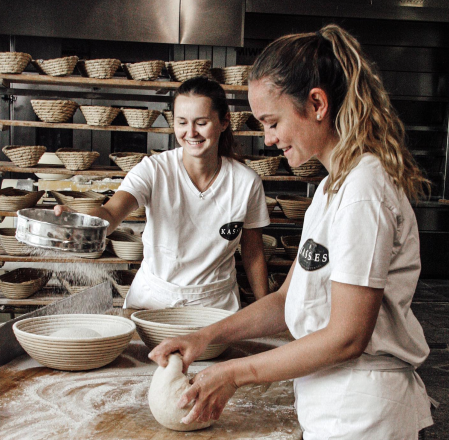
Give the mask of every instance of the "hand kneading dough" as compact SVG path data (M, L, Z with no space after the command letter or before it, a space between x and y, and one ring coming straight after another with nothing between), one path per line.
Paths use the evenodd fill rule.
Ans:
M57 330L50 334L50 336L55 337L67 338L74 339L82 339L87 338L102 337L99 333L92 329L78 326L71 327L67 327Z
M191 387L188 379L182 372L182 358L177 354L169 355L168 365L164 368L159 366L154 373L151 383L148 396L149 404L152 413L156 420L162 425L167 428L178 431L191 431L205 428L210 426L212 421L200 423L196 422L187 425L181 422L181 419L187 415L193 406L193 401L186 407L182 409L177 408L177 404L182 394Z

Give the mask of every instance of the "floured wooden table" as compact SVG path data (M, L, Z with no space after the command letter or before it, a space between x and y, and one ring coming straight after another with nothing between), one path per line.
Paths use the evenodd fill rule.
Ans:
M2 440L101 439L115 440L142 439L160 440L183 439L266 439L285 440L302 438L294 407L292 381L241 387L229 402L220 419L211 427L204 430L191 432L177 432L168 430L157 423L150 412L147 397L150 381L157 366L147 358L149 350L139 339L133 339L124 353L112 363L100 369L83 372L63 372L43 367L25 354L0 368L0 436ZM189 369L189 374L195 374L212 363L256 353L272 348L286 342L287 338L260 339L235 344L217 359L193 363Z

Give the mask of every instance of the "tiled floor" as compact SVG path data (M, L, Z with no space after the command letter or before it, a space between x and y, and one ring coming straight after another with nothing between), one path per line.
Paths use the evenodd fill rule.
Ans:
M440 406L434 412L434 425L425 431L425 439L449 440L449 434L449 280L420 280L412 305L412 309L422 325L429 345L431 349L429 357L423 365L419 368L418 372L426 385L429 396L440 402Z

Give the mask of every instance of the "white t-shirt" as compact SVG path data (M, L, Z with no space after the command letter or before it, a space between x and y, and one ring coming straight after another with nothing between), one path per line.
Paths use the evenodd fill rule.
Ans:
M204 193L204 199L199 198L199 192L190 179L182 163L182 147L145 158L129 172L118 190L127 192L133 195L141 206L145 206L147 221L142 237L144 245L144 259L142 263L150 273L162 280L181 287L204 285L228 279L235 269L234 253L240 240L242 226L249 229L267 226L270 222L261 179L253 170L235 160L223 157L220 171L215 181Z
M297 339L323 328L329 323L331 305L331 281L343 283L384 289L384 296L374 331L365 353L372 355L391 355L416 367L425 360L429 352L421 326L410 309L420 272L419 236L416 219L410 203L402 191L397 189L377 158L370 154L364 154L359 163L348 175L342 186L327 207L327 196L322 192L327 178L322 181L306 214L297 260L287 296L285 308L286 322L293 336Z

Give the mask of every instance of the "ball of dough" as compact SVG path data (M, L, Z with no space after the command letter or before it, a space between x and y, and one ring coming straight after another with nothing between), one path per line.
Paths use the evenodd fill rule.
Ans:
M178 431L192 431L205 428L210 426L212 421L200 423L194 422L188 425L181 422L181 419L187 415L193 406L193 402L183 409L177 408L177 403L184 392L188 390L191 386L188 379L182 372L182 360L179 354L169 355L167 368L158 367L153 376L150 387L148 397L150 409L155 419L162 425L167 428Z
M50 336L55 337L67 338L72 339L83 339L88 338L101 337L101 335L96 331L92 329L78 326L74 326L72 327L68 327L62 328L50 334Z

